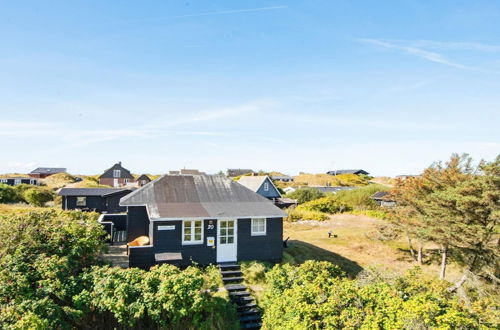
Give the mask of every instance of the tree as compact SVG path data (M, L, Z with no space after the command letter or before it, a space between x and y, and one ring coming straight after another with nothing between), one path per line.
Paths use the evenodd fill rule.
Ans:
M54 197L51 191L46 189L36 188L31 188L23 192L23 194L24 200L28 203L37 206L43 206L49 201L53 200Z

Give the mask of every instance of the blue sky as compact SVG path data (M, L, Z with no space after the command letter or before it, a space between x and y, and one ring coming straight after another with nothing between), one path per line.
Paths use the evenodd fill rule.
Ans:
M146 1L97 1L0 1L0 172L26 172L37 166L63 166L73 173L97 174L119 160L134 173L163 173L171 169L196 168L209 172L238 167L281 171L286 173L321 172L335 168L363 168L375 175L393 175L417 173L434 161L446 159L454 152L468 152L475 158L493 159L500 152L500 1Z

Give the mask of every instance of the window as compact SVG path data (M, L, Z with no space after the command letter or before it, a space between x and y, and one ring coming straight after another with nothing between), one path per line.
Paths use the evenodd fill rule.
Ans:
M266 219L264 218L261 218L257 219L252 219L251 222L251 232L252 236L266 235Z
M121 175L121 170L113 170L113 177L115 178L119 178Z
M187 220L183 222L183 236L182 240L183 244L203 244L203 220Z
M269 191L269 184L270 183L266 182L264 184L264 191Z
M77 197L76 204L78 206L86 206L86 197Z
M127 178L124 180L126 185L127 184L129 183L129 179Z
M31 185L35 185L36 183L36 181L32 179L30 179L30 183Z
M15 179L14 181L14 185L18 185L21 184L21 179Z
M0 179L0 182L2 183L6 183L9 181L6 179Z

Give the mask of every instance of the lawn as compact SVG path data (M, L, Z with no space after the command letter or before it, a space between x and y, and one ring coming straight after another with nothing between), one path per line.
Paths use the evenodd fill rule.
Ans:
M340 266L352 277L356 275L362 270L368 268L374 268L395 273L401 273L417 265L410 256L407 244L403 237L391 240L381 240L379 228L385 225L385 221L361 215L341 214L332 216L329 220L320 222L316 221L309 221L293 223L289 222L284 222L284 239L289 237L288 246L284 252L284 262L299 263L309 259L330 261ZM433 260L423 266L424 273L434 276L438 275L438 258L433 258L436 253L435 247L427 245L424 253L428 256L427 260ZM460 276L458 270L452 263L448 269L447 280L454 280ZM330 230L333 237L327 237Z

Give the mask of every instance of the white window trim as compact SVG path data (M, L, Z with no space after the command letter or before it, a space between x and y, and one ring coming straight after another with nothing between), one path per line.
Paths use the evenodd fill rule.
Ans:
M113 172L113 178L120 178L121 176L121 170L117 169L114 169Z
M264 191L269 191L269 184L270 183L266 182L264 184Z
M252 218L251 221L251 236L266 236L267 234L267 219L265 218ZM253 226L254 220L264 220L264 231L262 232L254 232L254 224Z
M22 180L20 179L15 179L14 181L14 185L18 185L22 183Z
M198 219L183 219L182 222L182 229L181 233L182 237L182 245L199 245L204 243L204 220ZM184 237L185 223L186 222L189 221L193 224L196 221L201 221L201 240L184 241ZM192 230L191 233L191 238L194 238L195 233L194 232L194 227L195 226L191 225Z
M2 183L6 183L9 181L6 179L0 179L0 182Z
M86 196L77 196L76 199L76 206L87 206L86 203ZM84 202L84 204L82 205L79 204L78 200L79 198L83 198Z

